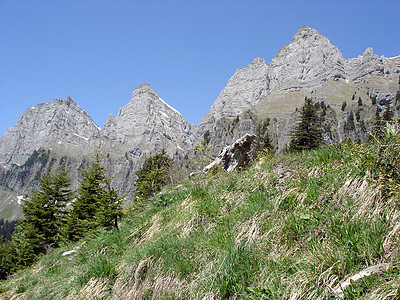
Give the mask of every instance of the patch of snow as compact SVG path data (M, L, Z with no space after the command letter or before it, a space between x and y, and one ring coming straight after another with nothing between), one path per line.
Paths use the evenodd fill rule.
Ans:
M17 196L17 201L20 206L23 200L24 200L24 196Z
M177 110L165 102L163 99L159 98L159 100L172 110L178 114L182 116L182 114Z
M391 59L395 59L400 58L400 55L397 56L388 58Z
M346 83L349 83L349 81L350 80L346 79Z
M168 115L164 112L163 111L159 111L159 112L165 119L169 119Z
M72 134L87 141L89 138L81 136L75 133Z
M35 106L33 106L29 108L32 110L35 109Z
M59 146L61 144L63 143L60 141L58 141Z

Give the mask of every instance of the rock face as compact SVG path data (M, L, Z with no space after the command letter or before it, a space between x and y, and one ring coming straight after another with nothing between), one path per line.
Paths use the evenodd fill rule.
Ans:
M142 84L133 91L131 101L119 110L117 117L110 115L100 135L105 143L116 143L127 149L131 156L140 156L144 153L149 152L156 152L166 148L168 154L173 155L177 150L182 151L189 152L193 145L196 126L191 124L177 111L164 102L148 84Z
M387 58L383 56L379 57L375 54L373 54L373 48L367 48L362 56L358 56L357 58L349 59L345 60L345 64L346 76L349 80L355 82L359 82L368 76L373 75L388 75L400 72L400 62L398 58Z
M319 34L317 31L306 26L302 26L293 38L292 42L280 49L269 66L270 90L290 91L317 86L328 80L345 79L345 73L344 60L339 50L334 46L330 42L327 38Z
M264 113L275 119L276 129L284 123L289 125L295 121L280 120L290 118L294 111L290 102L290 94L297 92L310 97L311 92L333 82L341 82L345 85L345 89L355 89L358 84L372 76L384 77L384 85L371 82L369 86L357 86L357 90L362 88L368 91L368 97L372 91L383 106L392 101L397 90L392 83L394 74L400 73L400 57L392 58L379 57L373 53L372 48L368 48L363 55L352 59L345 59L337 48L330 43L329 39L323 36L314 29L302 25L293 37L292 41L280 49L267 67L263 59L257 57L246 69L238 69L230 79L209 111L202 119L199 126L199 136L204 135L210 136L210 143L217 149L226 145L233 141L220 137L220 132L227 132L227 125L234 118L249 120L242 115L248 114L251 108L256 115L258 111L269 110ZM245 130L241 130L241 124L236 124L236 130L233 134L235 138L251 131L258 119L252 117L252 124L247 123ZM291 126L284 125L285 129L271 134L280 139L286 137ZM349 99L336 97L331 104L335 106ZM324 95L321 99L330 100L335 97L333 88L330 95Z
M196 139L196 126L191 124L177 111L164 102L148 84L142 84L133 91L131 101L121 108L117 117L110 115L103 129L99 129L89 116L69 97L65 100L56 100L28 109L21 117L15 126L10 128L0 141L0 163L5 168L0 168L0 187L8 191L13 191L22 195L28 195L32 188L38 184L37 175L49 169L57 169L60 165L64 165L73 179L73 187L77 188L79 184L80 171L88 162L98 146L104 155L103 162L109 176L113 178L113 186L131 199L136 177L136 172L150 153L157 153L163 149L179 163L186 154L191 152Z
M269 87L268 68L265 62L262 58L257 58L246 68L238 69L228 82L227 86L222 91L208 113L204 116L200 122L200 127L207 127L211 126L218 120L224 117L233 117L239 114L263 100L268 93Z
M100 129L86 113L69 97L65 100L55 99L49 103L40 104L25 111L18 120L16 125L8 129L6 133L0 140L0 164L7 166L14 164L23 164L32 153L42 147L51 147L57 145L60 147L64 146L66 147L70 146L84 149L83 144L87 144L92 137L99 133Z
M217 166L221 166L225 170L229 172L244 167L249 163L250 159L248 154L251 149L251 145L256 137L255 135L245 134L245 135L233 143L233 144L222 149L220 153L214 161L203 169L203 173L208 172L212 167Z

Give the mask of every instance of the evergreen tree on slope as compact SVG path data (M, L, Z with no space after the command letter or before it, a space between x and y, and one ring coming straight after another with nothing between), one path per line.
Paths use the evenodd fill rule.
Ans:
M148 158L142 166L141 169L136 172L138 178L135 183L136 187L136 192L135 192L137 199L141 202L148 199L153 196L156 192L160 191L162 186L166 185L169 181L169 173L171 169L172 165L172 161L167 155L164 148L161 153L152 156Z
M82 177L80 183L80 187L77 192L78 196L76 200L72 205L72 209L68 218L65 233L68 239L74 241L84 236L89 232L101 226L108 227L114 226L118 228L118 219L122 214L121 202L122 198L117 196L117 192L111 187L111 179L107 178L105 169L101 164L101 157L98 150L93 158L92 165L82 171Z
M318 105L312 101L312 99L306 97L305 102L300 111L300 120L291 132L291 140L289 146L289 151L301 151L306 150L315 149L319 147L323 144L321 121Z
M41 176L39 181L40 185L37 189L33 190L29 201L24 202L22 206L22 210L24 214L24 219L20 220L12 237L12 241L15 247L15 257L17 266L27 266L34 262L42 253L46 252L46 247L58 247L62 239L62 230L66 223L66 206L72 199L73 194L69 187L71 182L65 169L62 169L52 176L49 171Z

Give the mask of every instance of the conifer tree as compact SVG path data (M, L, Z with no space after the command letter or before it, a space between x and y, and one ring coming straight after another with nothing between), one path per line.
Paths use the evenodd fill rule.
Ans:
M140 202L148 199L154 195L157 192L161 190L161 188L169 182L169 173L171 169L172 165L172 160L167 155L164 148L161 153L156 154L148 158L140 169L136 173L138 178L135 183L136 189L135 195Z
M57 247L62 240L62 231L66 221L66 204L72 200L72 192L70 188L70 180L67 173L64 168L52 176L49 171L41 175L38 188L33 190L29 201L24 202L22 209L25 217L19 221L12 236L12 245L15 252L14 263L16 268L28 266L38 259L42 253L45 253L48 247Z
M122 198L117 196L117 192L111 187L111 179L106 177L106 170L101 164L101 156L98 150L92 160L92 164L82 171L82 177L80 181L80 187L77 192L77 197L76 201L72 203L72 209L67 220L67 225L65 230L65 234L68 239L74 241L84 236L91 231L101 226L108 227L118 227L118 219L122 214L121 202Z
M386 123L389 123L393 121L394 114L390 107L389 102L386 107L386 109L382 116L382 120Z
M63 168L52 176L49 171L41 176L39 182L39 188L33 190L29 201L27 201L23 204L22 209L25 218L20 221L22 228L27 228L26 223L36 231L42 238L42 243L54 246L58 246L61 236L62 229L65 225L66 221L66 206L72 199L72 192L70 187L71 182L65 169Z
M306 97L305 102L300 111L300 120L291 132L291 140L289 146L289 151L299 151L319 148L323 143L320 114L317 106L311 99Z

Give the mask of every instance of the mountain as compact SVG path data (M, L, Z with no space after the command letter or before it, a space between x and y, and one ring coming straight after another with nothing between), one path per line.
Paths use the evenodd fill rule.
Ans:
M64 100L55 99L48 103L43 103L31 108L27 109L18 120L16 125L8 129L4 136L0 138L0 164L9 167L13 164L22 165L34 151L43 148L55 146L63 148L83 148L82 145L88 143L91 138L99 133L100 129L94 122L87 113L80 108L69 96Z
M117 144L127 149L130 154L134 156L139 156L147 152L156 152L165 149L172 155L177 151L184 153L189 152L195 140L194 135L197 126L191 124L176 110L163 101L149 85L145 83L136 88L133 92L131 101L122 108L120 110L117 116L109 115L106 123L100 134L106 144Z
M79 184L80 169L90 161L90 157L100 146L100 151L104 154L103 163L108 171L108 175L113 178L113 186L131 199L136 177L135 173L140 167L149 154L158 152L164 149L179 165L185 155L190 152L195 141L197 127L191 124L176 110L163 101L148 84L142 84L133 91L131 100L121 109L116 117L110 114L103 129L99 128L87 114L69 97L65 100L56 99L48 103L40 104L33 108L28 109L19 119L16 125L10 128L0 140L0 174L0 185L3 192L0 203L0 208L7 206L5 202L13 204L13 208L19 207L22 198L27 196L38 183L38 176L42 171L58 169L60 165L65 165L73 181L73 187L77 188Z
M100 145L108 173L113 179L113 185L129 198L132 194L136 177L135 173L150 154L165 149L181 168L185 159L193 150L194 145L201 136L213 147L215 154L224 146L231 143L247 133L253 132L256 124L261 121L268 129L277 150L282 151L290 140L290 132L298 117L297 109L303 105L305 97L310 97L324 108L324 138L327 143L340 143L348 138L364 141L368 138L368 131L373 125L373 119L376 111L381 112L388 106L398 115L400 100L395 96L399 90L400 57L388 58L374 54L372 48L368 48L364 53L356 58L346 59L336 47L316 30L303 25L296 33L291 42L283 46L268 65L263 58L256 58L245 68L238 69L229 80L207 114L202 118L198 127L189 123L180 113L163 101L147 83L138 86L132 93L131 99L119 112L117 116L110 114L104 127L100 129L86 113L69 97L65 100L55 100L29 109L21 116L16 125L10 128L0 140L0 186L4 193L1 199L8 199L11 192L15 201L28 194L37 183L37 175L48 169L55 169L62 164L67 166L76 188L81 168L90 161L90 156Z
M364 101L363 114L368 124L376 109L372 104L372 97L378 100L378 110L382 110L387 103L394 104L396 92L398 91L398 80L400 69L400 57L390 58L373 54L372 48L368 48L363 55L350 59L345 59L337 47L333 46L328 39L320 34L316 30L303 25L293 37L292 41L281 48L268 66L262 58L257 58L246 68L237 70L230 79L209 111L202 119L199 126L199 135L209 136L209 142L217 149L231 142L254 128L256 122L260 121L270 123L271 135L275 137L277 150L282 150L288 142L290 130L296 120L296 109L302 105L304 97L308 96L331 107L328 112L331 132L326 138L327 142L340 142L349 136L358 137L359 133L344 133L343 125L352 109L356 113L357 106L355 102L361 97ZM347 109L342 113L340 109L344 101L350 102ZM364 132L360 138L365 139Z

